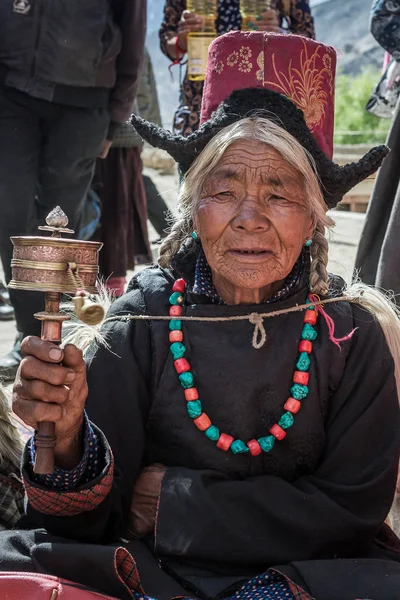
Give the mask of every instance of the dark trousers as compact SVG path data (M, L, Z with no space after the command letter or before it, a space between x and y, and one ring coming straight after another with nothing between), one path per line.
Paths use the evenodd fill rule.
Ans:
M107 109L69 107L34 98L9 87L0 87L0 255L7 284L11 278L12 245L9 237L17 235L38 235L37 225L44 224L45 216L58 204L69 217L69 228L76 229L85 198L93 176L96 159L108 131L109 118ZM39 324L33 317L34 313L43 310L44 300L42 293L10 290L10 296L15 312L18 332L36 335L40 332Z
M169 209L152 180L149 176L143 175L147 204L147 209L148 217L152 225L160 237L165 237L165 230L169 229L169 225L166 216L169 212Z

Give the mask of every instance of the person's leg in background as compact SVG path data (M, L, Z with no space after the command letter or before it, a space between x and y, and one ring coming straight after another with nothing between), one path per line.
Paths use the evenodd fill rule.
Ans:
M148 217L152 225L157 232L161 239L167 235L166 230L169 230L169 224L167 218L169 211L168 207L151 178L148 176L143 174L143 179L147 202Z
M36 225L44 224L47 214L58 204L69 218L69 228L77 230L83 205L94 174L95 163L107 133L109 122L108 112L104 109L83 109L51 104L51 114L43 121L44 140L40 163L39 182L36 203ZM18 329L25 334L39 334L38 322L34 319L34 313L43 310L43 294L20 292L10 290L10 296L15 309Z
M66 106L54 105L53 116L46 125L44 149L40 167L37 216L39 221L43 221L51 209L57 204L62 208L69 218L69 227L74 229L78 227L83 205L93 177L97 158L107 134L109 123L109 115L107 109L79 108Z
M9 298L9 294L7 289L4 283L0 279L0 321L5 321L14 320L14 310Z
M35 223L35 208L34 203L36 182L38 177L38 170L41 141L40 121L36 111L37 101L22 93L10 88L0 87L0 255L4 273L5 283L8 284L11 278L12 245L10 240L11 236L32 234ZM0 358L0 377L13 377L20 359L19 348L22 331L16 324L19 334L15 347L5 356ZM24 292L30 296L35 293Z

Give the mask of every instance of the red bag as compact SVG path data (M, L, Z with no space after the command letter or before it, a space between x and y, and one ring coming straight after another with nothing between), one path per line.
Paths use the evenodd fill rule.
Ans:
M116 598L91 591L87 588L78 584L52 576L43 574L20 572L0 572L0 596L1 600L117 600Z

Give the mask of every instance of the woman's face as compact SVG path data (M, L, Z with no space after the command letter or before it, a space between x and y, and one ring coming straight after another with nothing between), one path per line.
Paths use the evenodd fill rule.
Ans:
M231 287L235 290L234 297L242 290L265 291L267 298L274 285L283 281L291 271L300 254L306 239L312 235L312 224L310 212L304 194L301 174L288 165L278 152L263 143L244 140L232 144L225 153L218 165L207 180L199 206L195 226L199 233L205 254L213 273L214 283L218 282L223 288Z

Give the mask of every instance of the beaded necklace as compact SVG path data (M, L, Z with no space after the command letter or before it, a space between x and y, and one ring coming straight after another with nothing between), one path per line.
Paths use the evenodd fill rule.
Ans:
M254 456L270 452L274 446L275 442L283 440L287 435L286 431L294 425L294 417L300 409L302 401L307 398L309 392L308 385L309 379L310 355L312 351L312 342L317 338L317 332L314 327L318 316L314 306L306 309L299 347L299 355L293 377L293 383L290 389L290 396L284 404L284 412L278 422L271 427L267 436L245 442L220 431L211 421L208 415L203 411L198 392L194 384L194 379L189 362L185 357L187 349L183 343L182 321L178 318L182 315L183 294L186 288L186 283L184 279L179 279L174 282L169 300L170 306L169 313L171 317L177 317L169 321L169 330L170 350L174 359L174 366L183 389L189 415L198 429L204 432L208 439L216 443L217 447L224 451L230 450L235 454L249 453ZM309 297L307 303L311 302Z

